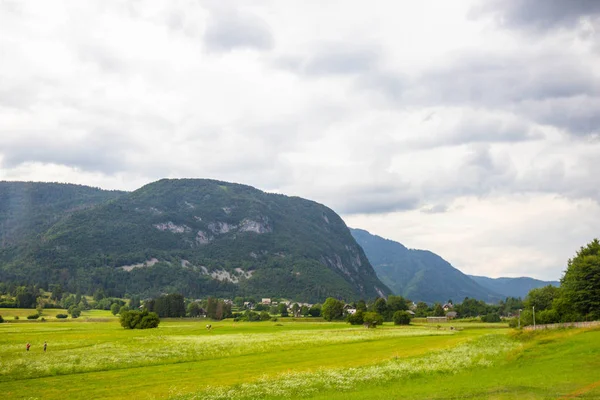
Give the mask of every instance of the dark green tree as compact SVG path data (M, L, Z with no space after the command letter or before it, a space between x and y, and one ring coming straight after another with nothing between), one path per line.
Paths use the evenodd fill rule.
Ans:
M321 314L325 320L330 321L340 319L343 317L343 308L344 306L343 302L329 296L324 303L321 309Z
M113 315L117 315L119 312L120 307L117 303L113 303L110 308L110 310Z
M580 249L574 258L569 260L567 269L561 281L562 296L573 309L582 316L587 319L600 319L600 241L595 239L586 246Z
M441 304L437 303L434 305L433 312L433 316L444 316L445 314L444 310Z
M352 325L362 325L364 322L364 312L360 310L358 310L353 314L349 314L346 319L346 321Z
M309 310L309 315L312 317L320 317L321 315L321 310L322 312L321 305L319 304L314 304Z
M395 325L406 325L410 324L411 318L411 316L407 311L401 310L397 311L393 314L393 321Z
M144 329L155 328L159 326L160 320L156 313L145 310L143 311L132 310L121 314L120 318L120 322L121 326L127 329Z
M365 325L369 328L376 328L377 325L379 325L383 324L383 318L380 314L373 312L365 312L363 318L363 324Z
M534 306L536 312L546 310L552 308L552 306L554 299L558 298L561 290L557 287L551 285L547 285L547 286L539 288L533 289L529 292L525 300L524 304L524 308L528 309L532 309Z
M278 312L282 317L286 317L289 315L288 312L288 308L286 304L284 303L280 303L278 306Z

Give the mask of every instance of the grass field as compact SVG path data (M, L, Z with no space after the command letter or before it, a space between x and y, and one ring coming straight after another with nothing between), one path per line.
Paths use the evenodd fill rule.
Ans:
M368 330L341 323L280 321L247 323L226 321L212 322L213 330L207 331L203 320L163 320L158 329L139 331L123 330L112 315L91 315L74 320L0 324L0 387L7 398L74 399L115 398L158 399L162 398L197 399L312 398L318 399L489 398L501 399L524 398L559 398L563 396L580 396L571 398L600 398L600 365L600 330L564 330L532 334L517 334L500 324L453 324L456 328L428 326L395 327L390 325ZM42 352L43 341L48 341L48 352ZM33 344L30 352L25 351L26 342Z

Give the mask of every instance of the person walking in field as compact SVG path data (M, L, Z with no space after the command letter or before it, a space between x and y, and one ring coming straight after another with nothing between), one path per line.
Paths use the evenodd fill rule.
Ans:
M43 351L46 352L47 347L47 343L45 340L43 347Z
M26 351L29 351L30 350L30 346L31 346L29 342L26 344Z

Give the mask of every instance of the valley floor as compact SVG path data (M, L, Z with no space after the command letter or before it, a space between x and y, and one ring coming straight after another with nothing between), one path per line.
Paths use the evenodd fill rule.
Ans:
M278 322L213 322L210 332L203 320L165 320L157 329L134 331L121 329L116 318L103 322L80 321L58 322L15 322L0 324L0 389L7 398L74 399L110 398L163 399L213 399L298 398L331 399L493 399L600 398L600 330L569 329L545 332L519 333L499 324L454 323L454 331L448 326L420 326L398 327L390 325L368 330L341 323L282 320ZM48 351L43 353L43 341L48 341ZM33 344L30 352L25 351L26 342Z

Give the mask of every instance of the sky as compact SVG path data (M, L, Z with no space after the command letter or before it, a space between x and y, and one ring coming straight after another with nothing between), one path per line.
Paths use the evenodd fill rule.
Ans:
M298 196L321 202L340 214L347 224L415 248L432 250L467 274L492 276L526 276L557 281L576 251L600 234L600 0L381 1L319 0L191 1L38 1L0 0L0 180L67 182L112 189L133 190L161 178L209 178L247 184L266 191Z

